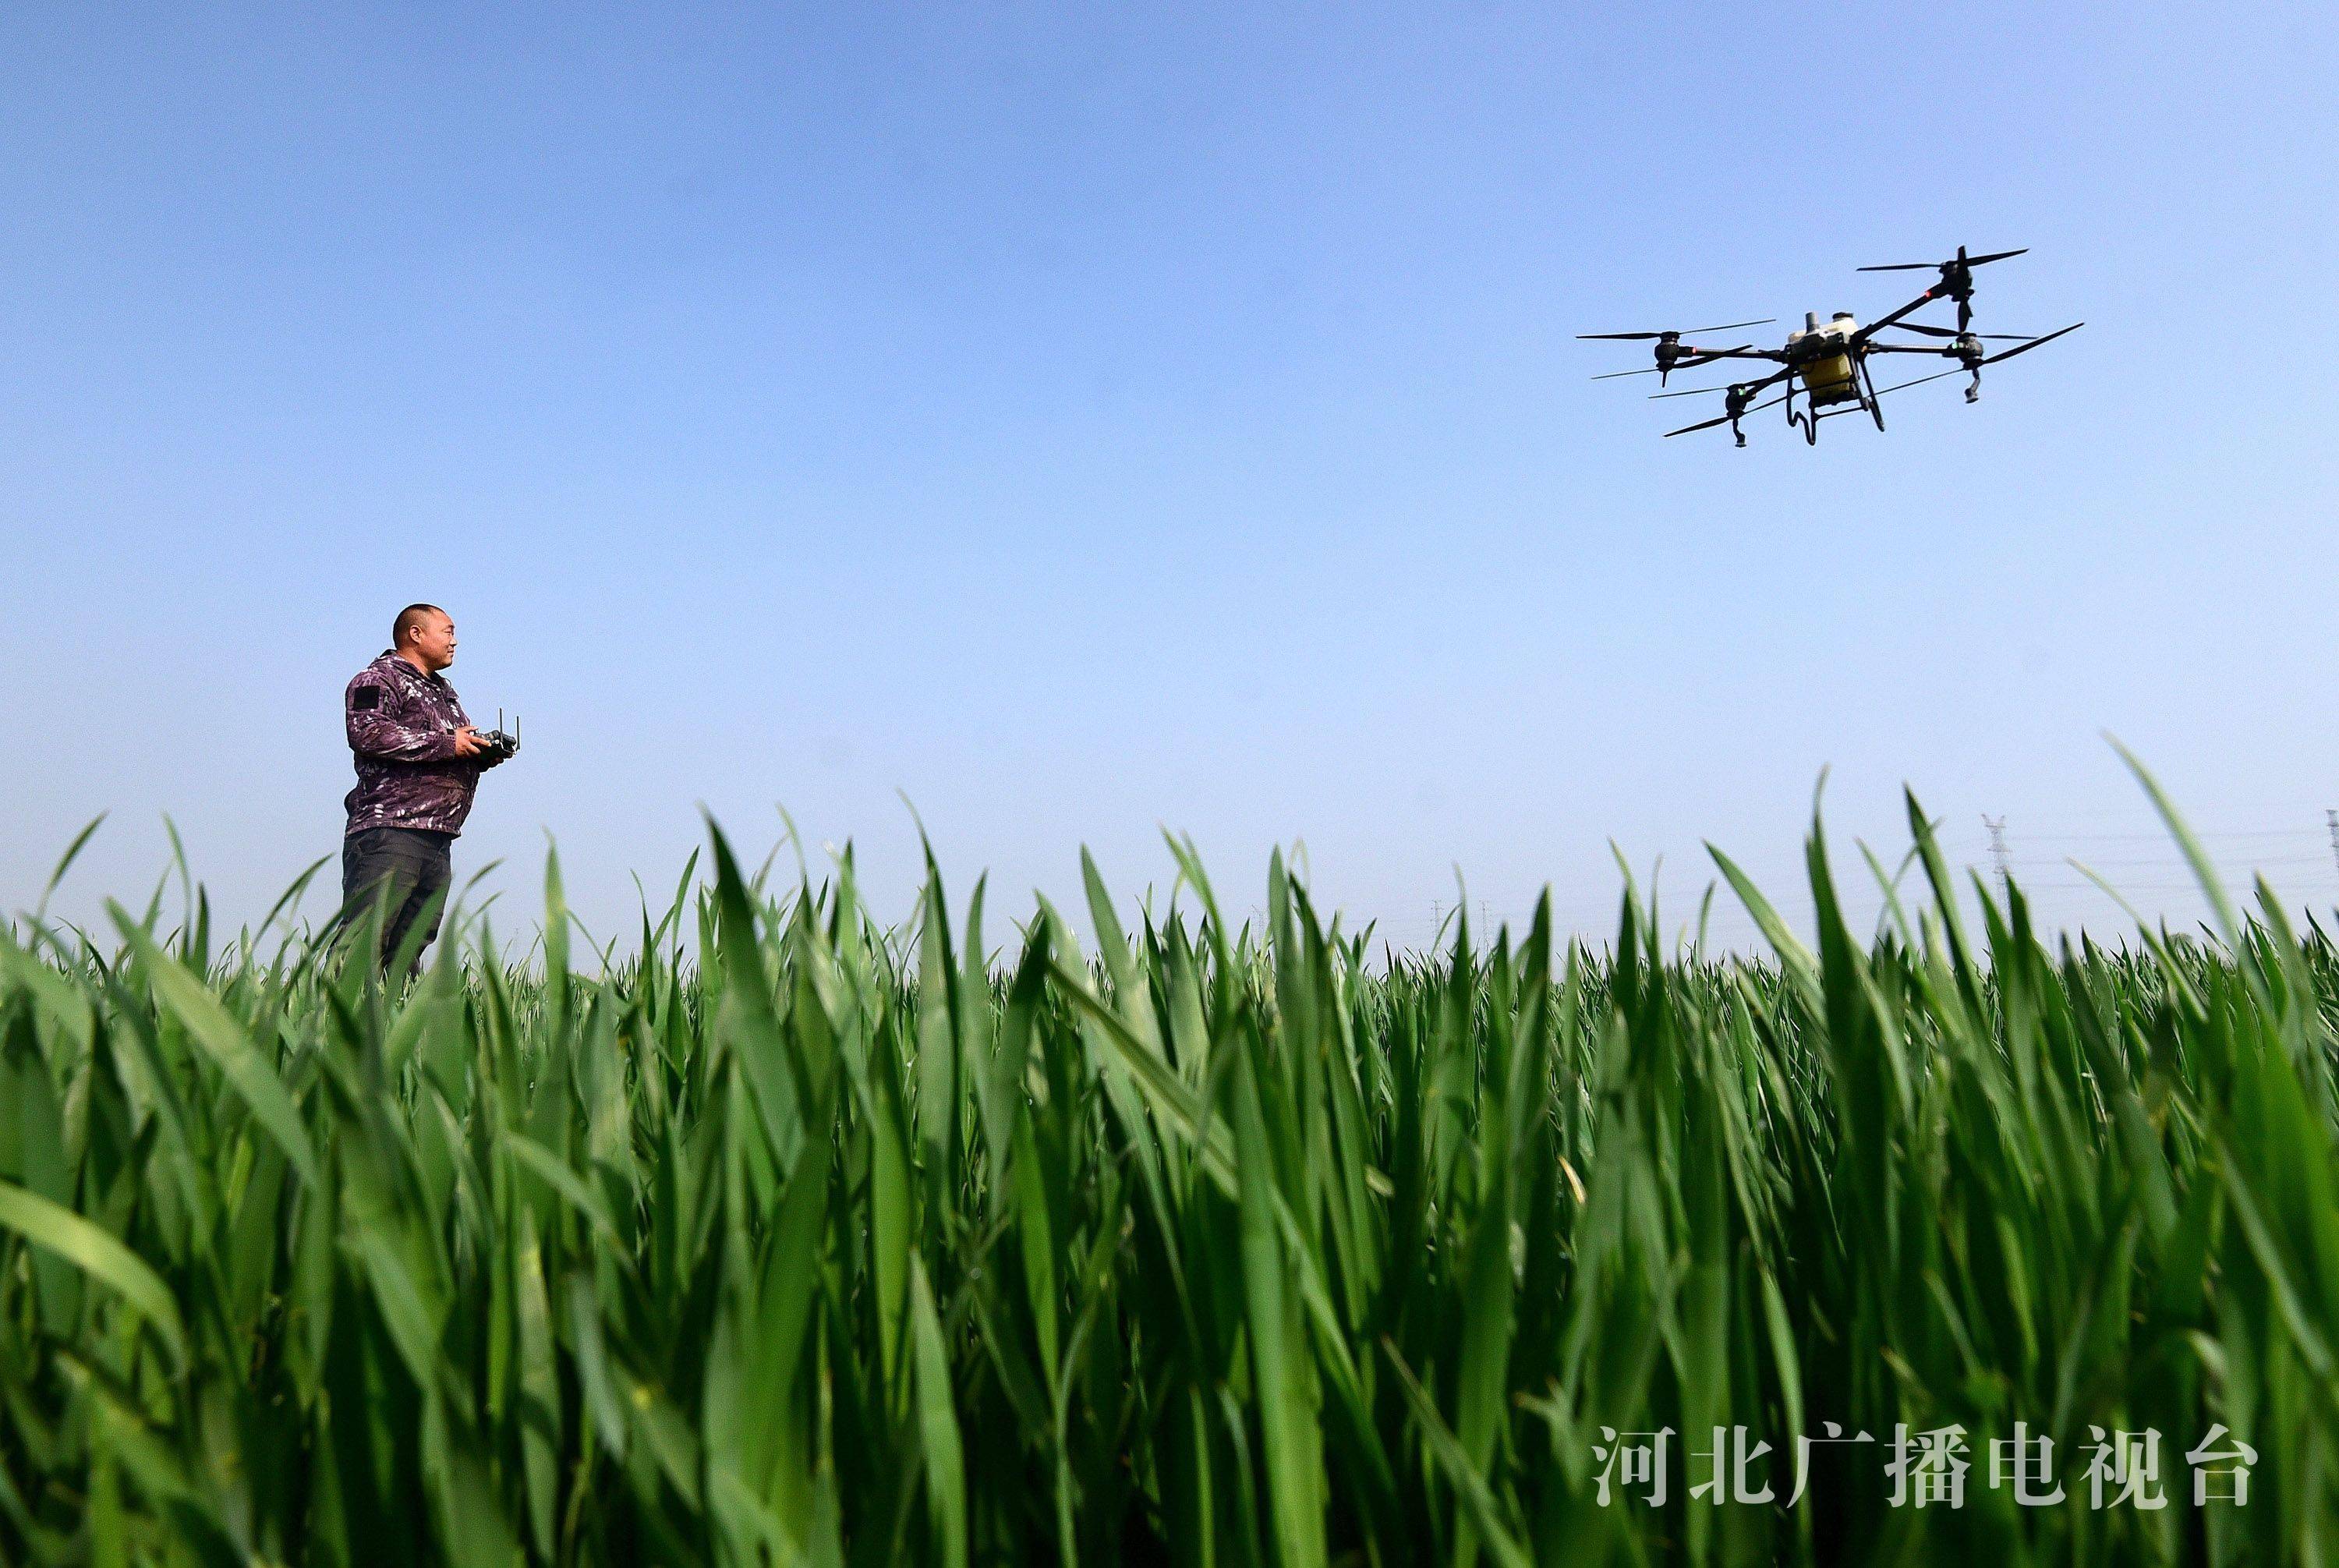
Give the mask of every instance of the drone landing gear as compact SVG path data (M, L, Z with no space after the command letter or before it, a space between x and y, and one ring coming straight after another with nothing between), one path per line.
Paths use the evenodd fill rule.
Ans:
M1971 381L1964 390L1965 400L1970 405L1979 401L1981 379L1979 365L1971 368Z
M1809 406L1809 397L1805 396L1806 408L1799 412L1796 404L1795 382L1790 375L1784 399L1786 419L1791 428L1798 429L1803 433L1807 445L1816 445L1816 427L1819 416L1816 408Z

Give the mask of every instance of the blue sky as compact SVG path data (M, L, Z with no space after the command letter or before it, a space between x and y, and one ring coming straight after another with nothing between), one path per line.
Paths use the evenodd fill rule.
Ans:
M59 902L78 917L161 871L167 810L223 909L248 917L340 836L339 691L410 598L447 604L464 640L452 676L476 715L522 714L527 749L487 784L458 864L534 863L556 834L579 910L606 935L698 840L701 802L760 853L788 807L812 843L854 842L881 907L907 912L920 811L956 889L989 868L995 908L1075 892L1081 843L1127 892L1170 877L1160 826L1192 832L1238 906L1256 899L1268 846L1301 839L1318 897L1416 942L1456 892L1515 918L1546 883L1568 924L1604 929L1618 892L1611 841L1689 912L1713 839L1789 896L1820 770L1834 829L1898 845L1900 784L1913 783L1969 858L1997 814L2051 919L2117 916L2058 862L2089 855L2178 919L2197 912L2102 732L2150 761L2235 868L2262 861L2297 901L2339 899L2323 811L2335 805L2333 301L2339 24L2325 7L1174 7L489 8L10 8L0 109L0 729L23 745L0 777L0 907L24 907L86 818L113 813ZM1811 450L1767 415L1750 444L1657 438L1683 408L1589 376L1642 361L1574 333L1897 304L1904 280L1852 271L1958 245L2034 250L1980 274L1983 330L2087 329L1992 376L1972 409L1948 380L1895 399L1887 435L1837 423Z

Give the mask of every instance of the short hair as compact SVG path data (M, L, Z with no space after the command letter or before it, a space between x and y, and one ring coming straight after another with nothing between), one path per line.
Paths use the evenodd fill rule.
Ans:
M439 606L426 603L415 603L406 606L398 614L393 626L393 647L400 645L420 626L423 616L429 614L447 614Z

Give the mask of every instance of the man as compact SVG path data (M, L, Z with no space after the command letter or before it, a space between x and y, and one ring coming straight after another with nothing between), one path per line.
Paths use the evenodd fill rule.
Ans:
M388 909L378 961L386 967L415 921L429 908L421 945L436 938L441 913L438 900L451 878L451 845L469 811L479 774L508 756L475 732L443 670L453 663L457 643L452 619L439 606L415 603L400 611L393 626L393 644L346 685L344 702L346 730L359 782L344 801L348 814L343 853L344 919L356 919L388 884Z

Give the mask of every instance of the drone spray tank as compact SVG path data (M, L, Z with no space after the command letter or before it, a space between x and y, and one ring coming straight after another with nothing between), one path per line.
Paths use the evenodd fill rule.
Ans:
M1854 369L1850 353L1850 340L1856 323L1849 312L1839 312L1824 323L1816 311L1807 311L1804 328L1789 335L1786 347L1812 408L1855 400L1858 395Z

